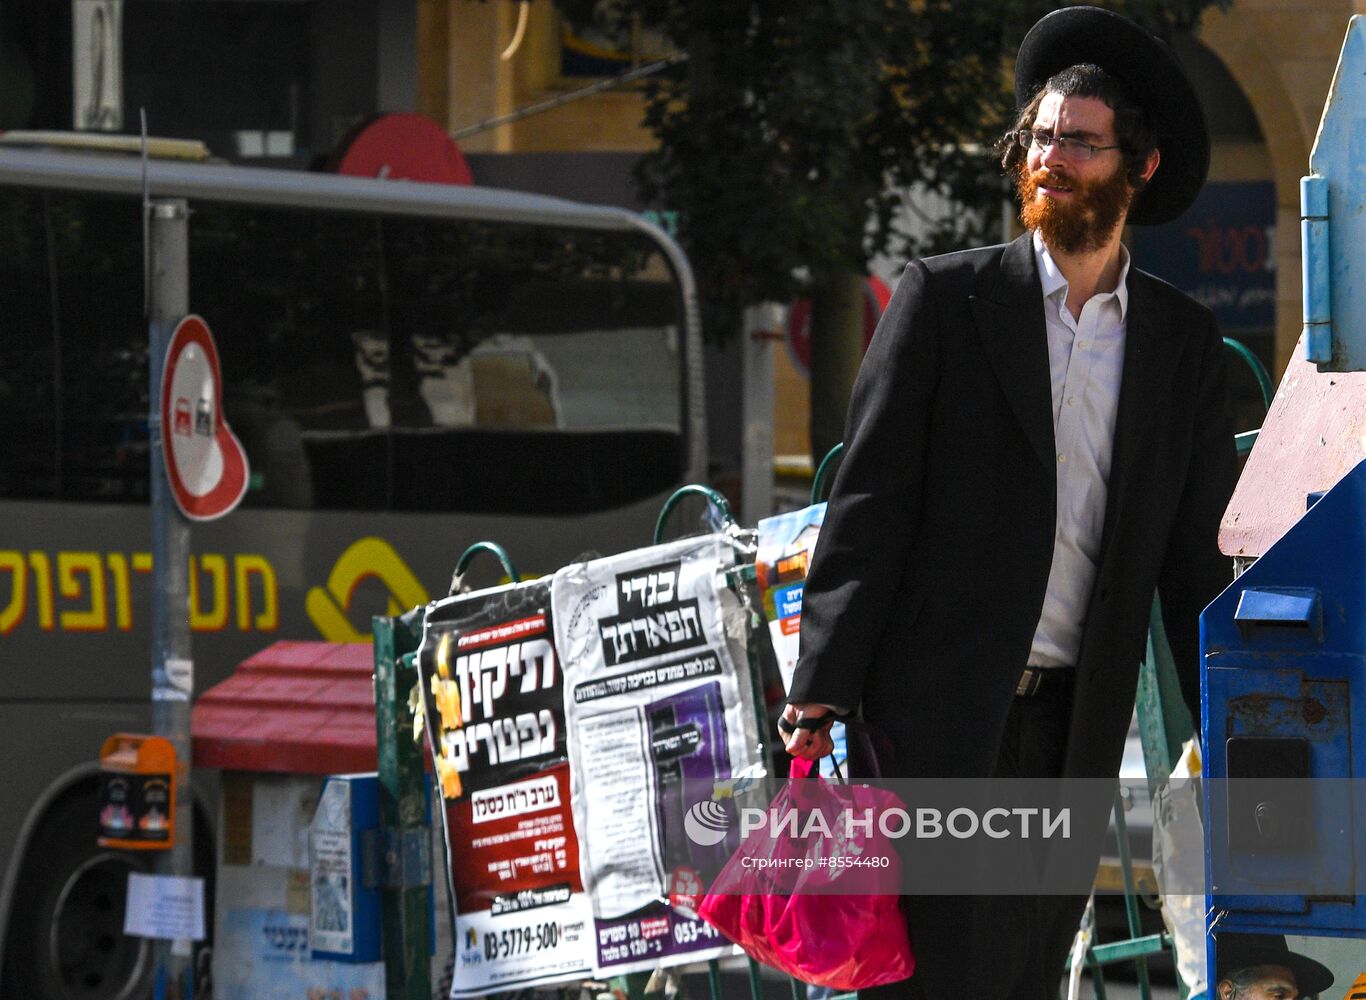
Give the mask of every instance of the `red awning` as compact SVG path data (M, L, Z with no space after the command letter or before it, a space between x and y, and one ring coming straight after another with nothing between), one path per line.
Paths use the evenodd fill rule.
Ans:
M233 676L202 694L192 711L192 749L194 766L243 771L306 774L335 774L374 771L377 767L372 645L366 644L279 641L240 664Z

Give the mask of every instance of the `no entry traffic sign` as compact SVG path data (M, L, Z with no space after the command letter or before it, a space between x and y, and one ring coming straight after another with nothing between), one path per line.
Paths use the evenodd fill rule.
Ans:
M160 408L162 450L168 479L177 505L187 518L203 522L219 518L235 508L246 491L249 468L244 450L224 419L222 408L222 387L219 357L210 329L203 319L192 314L181 321L172 336L163 371Z

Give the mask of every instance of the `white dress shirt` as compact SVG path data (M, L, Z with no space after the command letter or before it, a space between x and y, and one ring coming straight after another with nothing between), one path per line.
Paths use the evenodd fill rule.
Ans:
M1120 271L1115 291L1093 295L1083 306L1079 317L1073 317L1066 304L1069 285L1036 230L1033 245L1042 287L1050 366L1057 481L1057 503L1053 555L1041 616L1032 643L1028 664L1045 667L1076 665L1086 611L1095 577L1104 519L1126 336L1128 251L1120 246Z

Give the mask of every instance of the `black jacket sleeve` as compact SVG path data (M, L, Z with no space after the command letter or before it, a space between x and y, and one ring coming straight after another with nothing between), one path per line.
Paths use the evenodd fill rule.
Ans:
M941 330L930 292L931 276L921 261L913 261L907 268L879 324L855 382L845 433L845 450L804 587L800 654L788 700L822 703L852 710L860 704L867 670L882 635L906 563L914 526L919 521L925 452L936 380L937 342Z
M1200 722L1200 685L1199 614L1232 580L1232 559L1221 554L1218 547L1219 526L1237 480L1237 457L1229 398L1226 348L1211 316L1204 335L1193 442L1179 504L1163 558L1158 585L1163 621L1183 696L1198 729Z

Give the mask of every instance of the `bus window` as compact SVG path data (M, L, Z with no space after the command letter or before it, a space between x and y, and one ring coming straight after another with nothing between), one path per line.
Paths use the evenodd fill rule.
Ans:
M0 408L8 438L25 446L7 451L0 487L5 497L42 499L147 500L146 412L147 332L142 317L141 246L128 236L141 230L135 201L95 196L7 190L0 197L0 257L3 261L6 328Z
M60 388L59 499L146 502L149 495L147 422L148 406L147 383L148 361L147 327L143 315L142 241L128 236L142 229L136 200L54 193L45 198L52 243L53 335L62 361L54 377Z
M30 191L0 191L0 316L4 317L0 343L0 417L8 444L0 450L0 497L56 496L58 491L57 433L58 387L51 379L57 363L51 309L53 298L48 269L49 237L41 194Z
M213 328L223 362L224 413L247 451L253 474L246 507L557 515L607 510L657 495L679 481L686 465L678 290L653 245L637 233L590 233L539 227L270 208L236 203L195 202L190 217L190 301ZM9 453L0 468L0 490L10 498L147 502L147 335L143 315L141 230L136 199L83 193L7 191L0 209L10 335L7 339L0 411L32 446Z
M557 514L609 509L659 494L682 476L684 457L678 298L651 246L635 234L592 234L482 223L307 214L235 205L200 205L191 224L192 300L213 325L224 357L228 414L259 475L250 504L328 509Z

